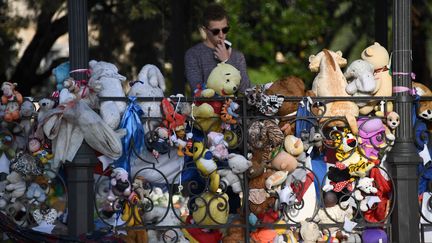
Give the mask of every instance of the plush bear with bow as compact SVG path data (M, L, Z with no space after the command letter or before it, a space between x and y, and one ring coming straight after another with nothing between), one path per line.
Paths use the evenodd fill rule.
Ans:
M388 66L390 62L389 54L386 49L377 42L376 42L372 45L371 45L362 51L361 56L362 59L368 62L373 65L374 71L374 77L376 82L376 86L374 91L372 92L373 96L381 97L382 96L392 96L392 78L389 72ZM366 115L373 111L377 105L379 101L375 100L369 102L364 106L360 108L360 114ZM391 102L387 102L387 106L386 110L389 112L393 110L393 106ZM377 114L384 114L382 112Z

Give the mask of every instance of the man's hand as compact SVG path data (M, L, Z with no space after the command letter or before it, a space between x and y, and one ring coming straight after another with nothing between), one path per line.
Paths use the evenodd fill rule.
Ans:
M219 44L218 44L215 49L214 53L216 58L222 62L226 62L230 58L231 52L231 48L227 49L226 48L223 42Z

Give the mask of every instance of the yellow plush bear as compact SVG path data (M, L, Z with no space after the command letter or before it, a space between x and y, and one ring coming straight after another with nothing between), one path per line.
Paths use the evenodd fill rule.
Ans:
M212 71L207 79L206 88L199 93L197 97L211 98L217 96L234 96L240 85L241 78L240 71L230 64L223 63L219 63ZM205 132L213 131L218 132L220 131L221 122L220 117L220 112L223 104L219 101L213 101L211 102L206 102L199 105L193 106L192 113L198 124L197 128Z
M366 61L372 64L374 68L374 77L376 81L376 88L372 95L377 96L392 96L392 78L389 72L388 66L389 62L389 55L386 49L376 42L374 44L366 48L361 54L361 58ZM360 115L366 115L375 109L377 111L376 114L378 116L384 116L384 111L378 105L379 101L371 101L365 106L360 109ZM393 111L393 106L391 102L387 102L387 112Z

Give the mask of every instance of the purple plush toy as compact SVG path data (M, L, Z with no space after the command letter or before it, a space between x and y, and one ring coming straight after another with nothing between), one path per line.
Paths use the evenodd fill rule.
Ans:
M362 240L363 242L372 243L388 243L388 237L385 231L381 229L377 228L367 228L369 229L365 229L362 234Z
M373 160L377 160L380 150L387 146L385 138L385 128L381 120L377 118L360 118L358 121L359 130L358 133L360 139L358 139L360 148L363 150L364 154L368 159Z

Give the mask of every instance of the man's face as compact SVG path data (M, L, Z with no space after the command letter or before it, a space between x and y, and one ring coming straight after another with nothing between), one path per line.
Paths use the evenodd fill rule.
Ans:
M225 17L223 20L217 21L210 21L208 26L205 29L207 36L208 40L214 45L212 46L216 46L224 41L226 37L227 30L229 30L228 25L227 19Z

